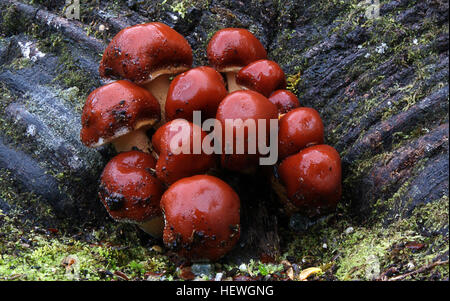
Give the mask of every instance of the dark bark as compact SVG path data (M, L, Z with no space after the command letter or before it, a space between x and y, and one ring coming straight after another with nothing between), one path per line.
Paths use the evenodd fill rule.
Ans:
M316 108L323 118L326 129L326 142L340 151L344 170L343 203L360 222L381 220L387 225L401 216L406 217L416 208L448 196L448 1L381 1L380 17L371 21L365 15L365 8L354 1L220 1L198 2L183 9L173 9L175 1L121 4L118 9L106 1L82 3L81 21L67 20L62 13L63 3L44 1L41 7L8 0L0 0L0 97L0 170L3 178L39 196L39 202L49 204L57 217L78 225L89 224L98 225L104 222L105 214L96 196L98 175L112 154L111 149L89 150L79 142L80 110L87 93L100 85L97 68L101 53L110 38L125 26L150 21L160 21L168 24L186 36L193 49L196 66L206 64L205 48L209 39L216 30L226 27L248 27L268 49L269 57L281 65L288 76L289 86L299 97L302 105ZM277 224L279 206L268 188L252 190L254 178L229 177L243 197L243 249L237 251L242 257L279 254ZM31 56L39 45L46 56L24 64L20 46L32 41ZM17 204L0 196L2 209ZM106 34L97 32L99 23L107 26ZM93 34L86 36L87 28L92 28Z

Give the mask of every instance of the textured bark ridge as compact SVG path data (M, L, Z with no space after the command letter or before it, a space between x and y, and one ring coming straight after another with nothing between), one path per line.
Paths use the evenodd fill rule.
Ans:
M319 111L325 124L326 141L340 152L343 163L343 201L336 214L326 219L324 228L344 230L349 225L370 229L374 225L419 233L430 245L426 255L433 258L448 258L448 68L448 2L439 0L411 1L404 0L380 1L379 16L372 18L365 16L368 8L364 1L189 1L128 1L111 3L107 1L81 1L81 20L67 20L61 1L24 1L0 0L0 209L4 212L21 209L27 217L39 223L66 224L77 227L104 223L106 215L96 195L99 174L113 152L108 146L97 150L88 149L79 142L80 114L86 95L101 84L97 70L101 55L109 40L122 28L138 23L158 21L168 24L185 36L193 48L196 66L206 64L206 45L216 30L226 27L244 27L253 32L262 42L268 51L269 57L280 64L288 77L288 88L297 94L302 105L313 107ZM279 203L262 188L255 199L264 199L259 203L251 203L246 210L254 213L256 232L243 233L243 241L255 251L252 257L282 255L286 248L295 248L287 241L280 241L279 227L287 229L287 219L279 214ZM357 263L345 261L345 249L330 257L340 262L337 273L342 278L346 277ZM243 191L251 179L241 179L236 185ZM427 213L439 218L437 223L427 222ZM399 226L399 221L412 221L408 226ZM390 261L385 259L380 266L387 269ZM294 236L308 237L309 233L301 232ZM105 25L106 30L99 31L99 24ZM383 250L392 249L393 241Z

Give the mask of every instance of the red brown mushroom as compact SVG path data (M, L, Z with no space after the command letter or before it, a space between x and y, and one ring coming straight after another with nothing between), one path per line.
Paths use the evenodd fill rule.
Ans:
M218 71L222 73L226 73L228 86L228 91L231 92L241 89L235 82L235 75L240 69L254 61L267 58L267 53L264 47L258 39L251 33L248 30L240 28L226 28L216 32L209 42L207 49L207 54L210 65L214 67Z
M296 95L288 90L280 89L282 90L277 90L272 93L268 99L277 106L279 115L281 118L281 115L285 114L294 109L300 107L300 103Z
M160 200L163 193L163 187L161 183L154 175L152 171L155 167L155 160L150 154L137 151L128 151L120 154L111 159L102 172L99 192L99 196L109 214L114 220L124 222L134 223L151 235L155 237L161 237L164 224L160 207Z
M280 118L278 140L279 138L279 158L282 159L297 152L306 147L318 144L322 144L324 139L324 127L319 114L315 109L307 107L302 107L290 111Z
M160 120L160 107L157 101L150 92L143 88L126 80L120 80L95 89L88 97L84 106L81 118L82 126L80 134L81 141L88 147L97 147L107 143L112 142L117 151L126 151L136 148L146 152L150 146L150 141L146 134L146 130L151 127Z
M214 68L204 66L195 68L178 75L171 83L167 96L165 108L166 120L169 121L180 118L193 122L193 111L201 111L203 119L214 118L218 107L223 98L227 95L227 92L223 78Z
M182 178L204 173L215 166L216 160L214 154L207 154L203 152L202 143L206 134L200 127L183 119L176 119L165 124L156 131L152 138L153 147L158 156L158 160L156 166L156 173L158 178L167 185L169 185Z
M164 194L161 201L161 207L164 214L165 224L163 238L165 245L182 256L192 261L216 261L229 252L239 240L240 234L240 199L234 190L226 183L218 178L207 175L197 175L176 181Z
M233 92L223 99L217 111L216 120L221 123L222 131L221 137L222 145L222 150L221 161L222 167L232 170L246 173L253 172L259 163L260 154L258 151L258 144L262 142L266 143L267 141L259 141L258 134L259 124L259 120L264 120L266 139L270 137L270 119L277 119L277 107L261 94L250 90ZM233 133L233 137L227 137L227 128ZM250 148L251 144L257 147L254 153ZM247 125L252 123L256 126L253 129ZM241 151L238 150L241 145Z
M102 77L117 79L128 79L147 88L158 100L161 106L162 118L164 118L164 105L170 83L169 77L187 70L191 67L193 61L192 50L189 44L185 38L175 30L164 24L155 22L128 27L120 31L112 40L105 50L99 68L99 72Z
M248 65L244 67L237 73L236 78L236 83L243 88L255 91L260 93L267 97L269 97L272 92L276 90L283 89L286 87L286 81L284 72L281 68L276 62L264 59L253 62Z
M298 153L288 157L279 165L278 172L281 183L284 187L287 198L290 203L301 212L309 216L313 216L325 213L335 209L341 196L341 162L339 154L333 147L326 145L316 145L303 149Z

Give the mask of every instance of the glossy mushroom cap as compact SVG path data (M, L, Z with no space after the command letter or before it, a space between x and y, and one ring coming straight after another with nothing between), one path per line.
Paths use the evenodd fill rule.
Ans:
M222 147L223 151L221 157L221 163L223 167L231 170L248 172L255 168L259 164L258 143L258 120L265 120L266 139L270 136L270 119L277 119L277 107L265 97L259 93L248 90L244 91L240 90L232 93L225 97L219 106L216 117L217 121L222 125ZM246 126L246 122L254 122L255 126L255 132L251 133L255 136L256 154L249 153L249 140L252 136ZM228 119L233 123L227 122L232 126L233 140L229 142L226 136L227 125L226 120ZM232 143L233 147L233 154L226 154L225 150L225 146ZM238 149L237 146L240 142L244 147L244 154L237 154ZM237 137L239 132L245 132L244 136L239 139ZM236 123L239 119L243 122Z
M147 231L154 236L160 236L162 229L162 213L160 209L160 200L163 193L163 187L161 183L153 174L151 170L155 168L155 160L150 154L137 151L129 151L120 154L111 159L102 172L99 192L99 196L110 216L115 220L139 224L144 224L147 222L153 222L153 230Z
M246 88L260 93L267 97L269 97L272 92L279 89L284 89L286 86L286 82L285 75L283 71L279 65L273 61L267 60L259 60L249 64L241 69L236 76L236 83Z
M176 119L165 124L156 131L152 138L153 147L159 157L156 166L156 173L158 178L167 185L169 185L182 178L204 173L214 166L216 160L214 154L205 154L202 149L201 144L206 134L200 127L183 119ZM193 144L198 143L198 152L194 153L195 149Z
M333 147L326 145L316 145L304 149L297 154L287 157L280 165L278 171L281 181L285 188L289 199L300 211L310 216L321 214L335 209L338 202L341 197L341 162L339 154Z
M115 79L128 79L139 84L144 84L162 74L174 74L182 72L190 68L193 60L192 50L189 44L183 36L165 24L155 22L128 27L120 31L112 40L105 50L103 56L99 69L100 76Z
M270 95L269 100L277 106L279 115L284 114L296 108L300 107L300 103L298 99L295 94L294 94L288 90L284 90L283 89L275 91Z
M241 68L257 60L264 59L267 57L267 53L264 47L258 39L251 33L248 30L240 28L226 28L216 32L209 42L207 49L207 54L210 65L220 72L238 71Z
M215 117L218 106L227 93L224 81L220 73L210 67L198 67L178 75L171 83L168 93L165 106L166 121L175 120L173 119L182 118L192 122L193 120L193 111L201 111L202 115L202 120Z
M319 114L315 109L307 107L300 107L289 112L280 118L278 139L279 147L279 158L282 159L297 152L306 147L318 144L322 144L324 140L324 127Z
M165 245L184 257L194 261L202 261L206 260L215 261L221 258L232 249L239 239L240 233L240 199L234 190L226 183L215 177L207 175L199 175L182 179L173 184L164 194L161 201L161 206L164 213L165 223L163 238Z
M97 147L141 128L149 127L160 120L160 107L158 101L154 98L152 94L143 88L126 80L120 80L95 89L88 97L84 106L81 118L82 126L80 137L83 144L89 147Z

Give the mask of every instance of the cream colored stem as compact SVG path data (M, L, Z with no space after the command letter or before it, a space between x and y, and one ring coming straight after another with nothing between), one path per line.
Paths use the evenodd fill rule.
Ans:
M170 76L164 74L157 77L153 80L149 82L144 85L147 90L153 94L160 104L161 110L161 124L165 123L165 105L169 87L170 85Z
M236 83L236 72L226 72L226 73L228 88L229 93L231 93L235 91L242 90L242 87Z
M162 216L160 216L152 219L144 223L138 224L138 225L141 229L155 238L160 238L162 235L164 227L164 220Z
M122 136L114 140L113 144L117 152L121 152L133 150L135 148L136 148L143 152L150 153L151 146L151 142L146 133L146 131L143 127L128 134Z

